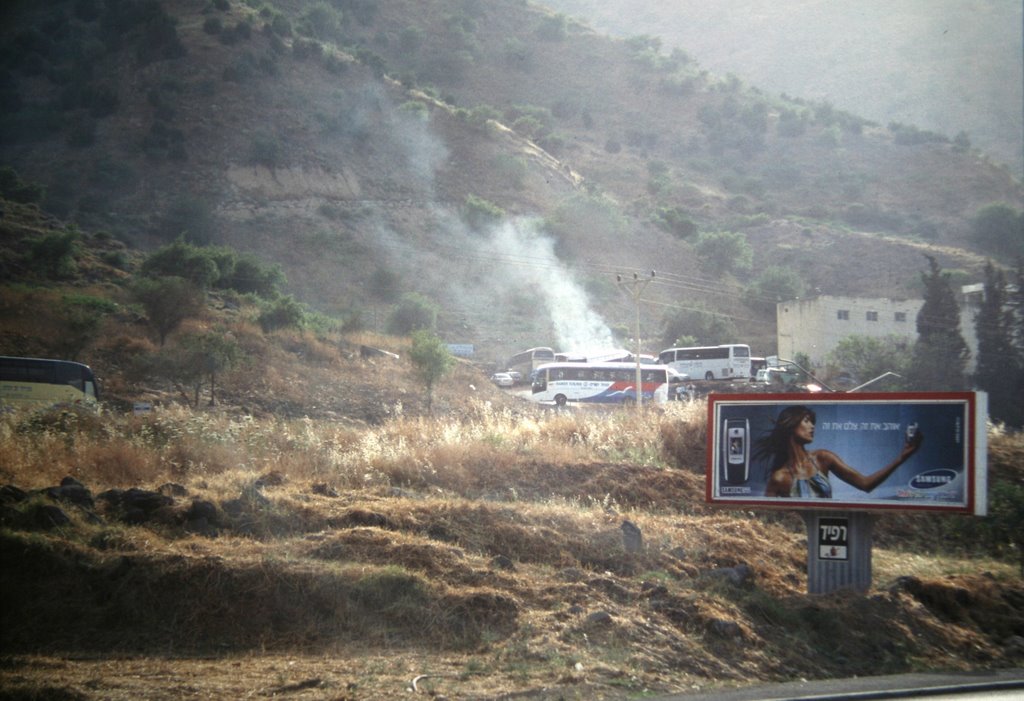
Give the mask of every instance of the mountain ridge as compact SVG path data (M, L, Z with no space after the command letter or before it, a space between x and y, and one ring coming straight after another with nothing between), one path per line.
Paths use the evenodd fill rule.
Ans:
M360 12L360 3L338 2L341 18L334 33L309 27L309 12L301 3L211 6L185 0L159 5L174 24L184 55L140 64L118 47L97 59L97 66L119 65L88 83L96 93L105 85L118 98L116 111L81 121L93 127L91 142L69 148L75 130L66 124L44 138L3 141L0 160L48 186L47 207L87 227L111 231L148 249L183 232L197 241L213 240L281 262L298 297L327 314L341 316L389 307L400 293L420 292L440 303L442 332L454 341L474 340L496 359L526 345L557 345L552 323L526 311L557 307L548 294L549 272L586 291L586 303L610 320L631 318L628 302L613 288L614 273L660 269L669 277L698 281L696 286L652 288L655 303L695 306L743 322L737 332L770 347L773 324L735 302L759 270L792 264L791 247L765 246L773 220L832 241L879 234L917 241L947 268L978 278L978 258L954 254L950 244L964 242L975 210L990 202L1022 203L1021 185L1008 172L939 136L908 127L898 133L823 104L777 98L710 75L679 54L664 55L642 40L611 40L545 9L518 3L432 3L429 13L402 1ZM833 279L854 294L911 295L917 270L893 271L890 256L878 248L864 268L882 270L860 283L839 260L819 275L815 260L796 261L809 291ZM756 247L757 268L716 274L701 262L694 234L671 233L666 215L688 219L698 233L737 230ZM14 81L25 94L54 92L50 79L30 75ZM646 336L657 336L664 322L662 308L642 310ZM379 295L381 277L397 281L397 291ZM286 35L274 31L275 22L296 28ZM92 24L71 22L87 38ZM62 114L83 117L84 106L78 105Z

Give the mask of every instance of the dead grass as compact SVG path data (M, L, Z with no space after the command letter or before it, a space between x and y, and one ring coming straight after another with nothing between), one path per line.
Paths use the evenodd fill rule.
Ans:
M1024 628L1024 594L1009 562L952 555L927 556L890 545L877 551L874 593L810 598L805 593L805 535L797 518L711 511L703 503L703 412L700 405L645 412L522 413L476 401L455 417L398 417L364 429L326 421L269 419L169 408L139 417L5 416L0 422L1 480L38 490L71 473L93 491L177 482L188 492L148 524L126 526L98 507L99 519L66 504L70 525L42 531L8 519L0 534L4 657L0 685L34 693L62 693L69 698L129 698L140 690L132 675L150 676L147 698L172 698L187 691L216 695L302 693L304 698L390 699L417 684L417 692L469 699L557 687L564 698L611 699L711 685L941 668L964 669L1021 663L1009 641ZM218 538L189 533L184 516L195 499L218 505ZM999 464L1016 461L1021 438L993 436ZM642 532L642 547L627 549L621 526L627 519ZM749 567L749 578L735 585L727 574L737 566ZM40 496L13 508L23 511L51 503Z

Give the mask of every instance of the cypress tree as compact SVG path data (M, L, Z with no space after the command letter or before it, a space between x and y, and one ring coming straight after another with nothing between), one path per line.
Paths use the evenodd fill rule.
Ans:
M1007 285L1004 273L989 262L985 267L984 300L974 321L978 340L978 351L975 383L978 388L987 392L989 396L989 413L994 420L1014 425L1020 425L1021 415L1020 396L1015 389L1021 373L1018 352L1013 343L1014 314L1009 304Z
M960 332L959 307L947 273L943 273L934 257L928 255L929 270L921 275L925 290L924 303L917 316L916 323L918 338L914 346L913 359L908 375L910 388L920 390L962 390L967 387L966 374L966 365L970 352Z

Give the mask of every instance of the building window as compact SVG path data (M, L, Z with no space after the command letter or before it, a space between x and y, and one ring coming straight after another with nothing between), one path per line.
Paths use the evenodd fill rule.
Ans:
M837 310L837 320L849 320L849 310L839 309L841 310Z
M905 323L907 321L907 317L906 312L895 312L894 317L895 322Z
M866 320L872 322L878 322L878 311L867 311L866 314Z

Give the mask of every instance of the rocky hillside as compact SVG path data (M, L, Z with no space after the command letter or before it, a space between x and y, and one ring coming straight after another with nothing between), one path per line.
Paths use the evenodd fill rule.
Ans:
M693 309L709 311L768 353L775 331L757 280L776 265L796 275L800 293L913 295L925 251L974 279L986 251L968 252L971 217L987 203L1022 205L1021 183L965 146L911 125L883 126L822 103L772 96L736 80L710 74L681 52L665 52L647 39L612 39L537 5L518 2L336 2L325 4L183 0L112 2L15 4L5 10L1 163L46 188L42 206L57 217L149 249L183 234L192 241L225 243L281 263L288 275L288 290L328 316L359 316L369 329L379 329L402 294L418 292L440 305L439 327L448 341L473 343L495 362L523 346L619 341L631 336L632 303L615 287L615 273L658 270L642 312L643 334L657 347L667 316ZM716 258L699 236L733 232L750 253ZM598 320L581 329L572 323L582 318Z

